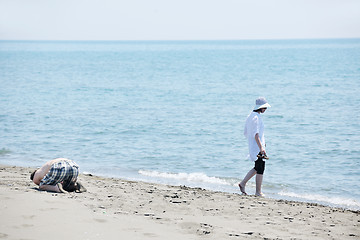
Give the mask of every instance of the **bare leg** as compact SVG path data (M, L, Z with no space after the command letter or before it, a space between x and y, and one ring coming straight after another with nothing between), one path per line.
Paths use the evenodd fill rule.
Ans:
M253 167L247 174L244 179L243 179L241 183L239 183L239 187L241 191L244 195L248 195L247 194L245 191L245 186L248 181L256 174L256 171Z
M264 195L261 190L262 183L263 179L263 174L257 174L256 177L256 194L254 195L263 197Z

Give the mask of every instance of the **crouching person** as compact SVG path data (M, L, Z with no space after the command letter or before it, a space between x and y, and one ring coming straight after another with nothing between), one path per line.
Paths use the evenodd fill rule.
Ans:
M86 190L77 180L79 172L79 166L73 161L69 159L63 158L58 158L49 161L45 163L42 167L35 171L31 174L30 178L35 184L39 185L39 189L45 191L56 192L61 193L74 192L85 192Z

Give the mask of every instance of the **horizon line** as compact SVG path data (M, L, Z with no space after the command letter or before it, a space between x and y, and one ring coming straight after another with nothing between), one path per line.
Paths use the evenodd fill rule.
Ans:
M360 39L360 37L332 37L330 38L320 37L318 38L266 38L260 39L262 38L246 39L0 39L1 42L10 41L23 41L32 42L30 41L37 42L45 42L45 41L49 42L53 41L54 42L111 42L166 42L194 42L203 42L207 41L211 42L218 41L290 41L295 40L293 41L302 40L355 40Z

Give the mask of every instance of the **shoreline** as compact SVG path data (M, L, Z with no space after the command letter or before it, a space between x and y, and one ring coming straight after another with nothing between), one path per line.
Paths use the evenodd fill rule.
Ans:
M216 192L199 188L192 188L184 186L171 186L152 183L131 181L115 178L108 178L87 174L80 174L79 181L89 190L84 193L59 194L38 191L36 185L32 183L29 177L32 168L11 166L0 164L0 201L2 201L0 227L0 238L9 239L16 239L23 238L36 239L51 231L62 229L61 234L55 236L55 239L62 239L68 236L92 239L117 239L120 235L133 239L168 239L171 235L173 239L287 239L291 238L302 239L356 239L360 237L360 211L331 207L319 204L257 197L223 192Z

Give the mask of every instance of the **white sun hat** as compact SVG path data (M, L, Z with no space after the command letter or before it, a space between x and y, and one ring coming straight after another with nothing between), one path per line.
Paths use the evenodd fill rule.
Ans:
M260 97L256 99L256 104L254 108L254 110L258 110L262 108L267 108L271 107L268 103L266 99L264 97Z

